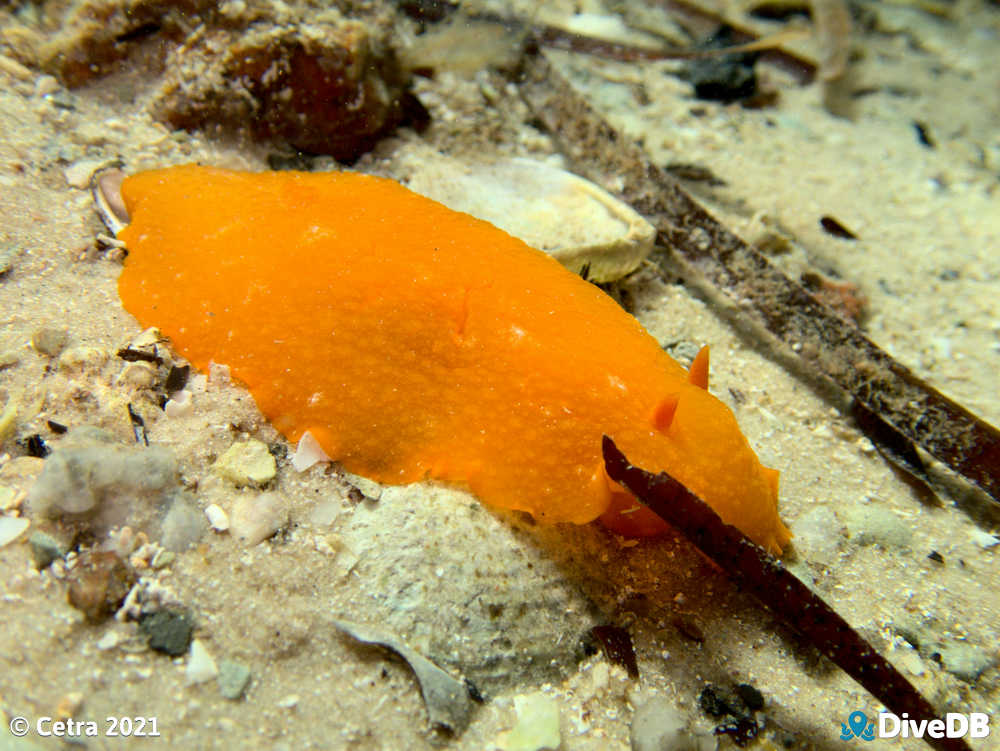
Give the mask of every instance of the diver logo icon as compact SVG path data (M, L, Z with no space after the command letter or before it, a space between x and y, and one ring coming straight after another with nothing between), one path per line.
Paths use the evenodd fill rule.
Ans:
M853 738L859 738L866 741L872 741L875 737L875 722L869 722L865 714L860 711L854 711L849 715L847 723L842 723L841 740L849 740Z

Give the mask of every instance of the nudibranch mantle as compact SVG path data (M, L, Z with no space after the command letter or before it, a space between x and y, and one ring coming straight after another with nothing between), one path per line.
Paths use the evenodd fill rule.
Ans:
M157 326L198 369L207 370L211 362L224 363L248 387L262 412L293 442L309 431L327 454L350 471L392 485L430 478L465 487L490 506L527 511L540 521L585 523L600 517L613 529L638 535L662 530L663 524L607 478L600 450L605 433L638 465L667 472L712 506L722 518L771 551L779 551L790 535L777 514L778 473L760 464L729 409L706 390L707 357L689 373L669 357L639 323L599 289L561 267L556 261L491 225L418 195L392 180L351 173L245 173L191 165L139 173L123 180L122 193L131 221L119 234L129 251L118 287L124 307L145 326Z

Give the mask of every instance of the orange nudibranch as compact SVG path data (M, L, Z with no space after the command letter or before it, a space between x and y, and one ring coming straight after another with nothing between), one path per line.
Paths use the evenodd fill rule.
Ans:
M587 523L600 517L611 528L634 535L661 532L665 525L606 476L601 453L602 434L608 434L633 462L651 471L666 470L752 539L775 553L791 536L777 515L778 472L761 465L729 409L707 391L707 353L687 372L667 355L639 323L599 289L564 269L554 260L486 222L452 210L387 179L351 173L247 173L185 165L127 177L121 188L131 221L119 234L129 251L118 286L123 305L144 326L157 326L198 369L222 362L247 386L263 413L293 442L309 430L328 455L350 471L392 485L431 478L467 488L492 507L524 510L543 522Z

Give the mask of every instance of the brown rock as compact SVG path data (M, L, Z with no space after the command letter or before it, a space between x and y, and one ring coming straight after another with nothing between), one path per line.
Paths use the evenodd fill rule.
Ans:
M246 133L257 139L284 141L302 152L331 155L341 161L351 162L373 147L377 140L403 121L406 77L390 48L373 38L364 24L356 21L333 21L298 27L260 23L241 33L219 30L205 34L200 40L178 52L153 107L155 116L176 128L215 130L224 133Z
M89 552L81 556L76 567L69 574L68 600L70 605L82 612L90 623L99 623L117 611L135 582L134 576L121 558L115 552Z

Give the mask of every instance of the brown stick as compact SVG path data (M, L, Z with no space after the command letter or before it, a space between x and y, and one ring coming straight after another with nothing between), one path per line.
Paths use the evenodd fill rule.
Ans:
M752 594L784 622L803 636L897 716L908 714L908 719L930 721L937 718L937 712L912 684L854 630L848 623L777 560L736 528L725 523L711 507L666 473L652 474L631 464L609 436L603 436L602 448L606 469L611 479L622 485L717 564L743 589ZM964 739L952 738L935 739L925 736L927 743L940 751L972 751Z

